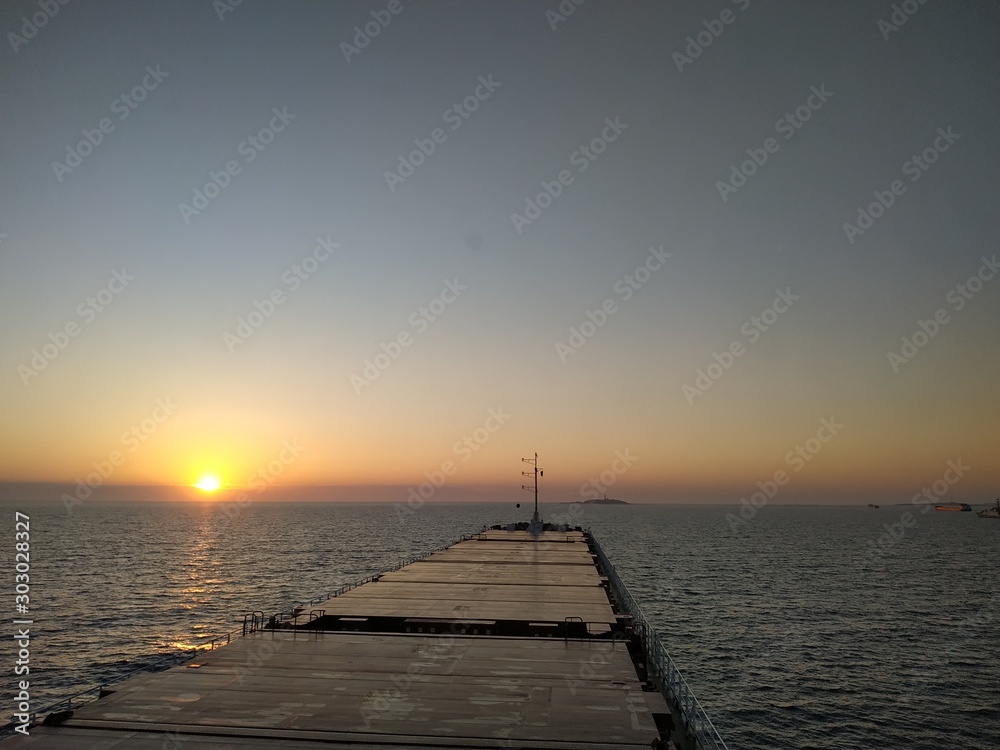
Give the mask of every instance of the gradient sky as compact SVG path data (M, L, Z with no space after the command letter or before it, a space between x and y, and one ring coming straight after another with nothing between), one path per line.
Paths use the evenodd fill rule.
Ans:
M72 482L121 451L108 483L189 484L207 471L244 486L284 456L275 484L399 485L389 493L356 487L351 497L399 498L449 460L456 469L437 498L516 498L523 456L539 451L551 499L572 500L621 454L634 456L607 494L637 501L735 501L781 470L792 478L775 502L903 500L944 475L949 459L970 466L951 496L983 503L998 490L1000 275L982 264L999 252L1000 7L994 2L929 2L893 31L891 2L604 2L589 0L561 21L558 2L403 2L394 16L383 2L244 2L221 16L212 2L73 2L27 38L38 3L18 0L0 5L0 99L0 321L2 401L0 480ZM906 191L851 243L843 227L897 179ZM412 338L399 357L359 394L351 379L404 331ZM572 179L537 219L519 229L511 218L564 169ZM391 191L385 176L438 127L445 136L431 155ZM225 337L276 289L285 299L244 343L233 347ZM766 162L724 201L717 183L774 137ZM232 160L240 172L194 217L179 209ZM609 298L617 306L584 345L561 358L557 348ZM744 351L701 396L683 391L735 341ZM948 318L907 363L888 358L941 308ZM319 238L339 244L295 290L288 281ZM625 301L624 282L659 247L672 255ZM802 464L788 456L832 418L843 427ZM55 168L104 118L107 132L71 172ZM466 288L426 327L414 317L455 280ZM798 296L765 332L748 333L780 289ZM958 136L914 182L911 161L949 130ZM261 151L244 143L283 109L293 117ZM392 20L347 60L344 51L374 12ZM99 313L82 308L123 271L133 277ZM677 58L707 26L722 32L689 63ZM983 268L993 276L958 306L956 288ZM777 122L811 100L817 107L796 131ZM577 151L603 134L616 137L590 162ZM447 112L478 89L482 98L464 120ZM146 82L133 109L118 99ZM485 431L491 409L510 416Z

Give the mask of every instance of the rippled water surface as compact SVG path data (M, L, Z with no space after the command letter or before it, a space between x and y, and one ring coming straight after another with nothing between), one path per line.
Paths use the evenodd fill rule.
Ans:
M767 507L734 530L726 520L729 507L579 506L572 520L593 529L731 748L1000 748L1000 524L968 513L914 513L915 522L894 542L885 532L909 509ZM234 514L225 505L208 503L88 503L68 514L61 504L20 504L6 499L12 539L14 507L31 515L32 688L37 705L81 688L107 682L156 658L240 627L244 613L259 609L271 614L490 525L515 519L512 505L429 505L402 516L392 506L256 503ZM13 664L12 640L6 637L0 659ZM13 675L4 667L3 695L12 695ZM13 568L11 544L3 545L4 563ZM548 516L567 515L567 506L553 507Z

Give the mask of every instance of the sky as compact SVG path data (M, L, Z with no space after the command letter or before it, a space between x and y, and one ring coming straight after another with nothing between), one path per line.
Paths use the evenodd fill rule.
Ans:
M71 2L63 6L18 0L0 5L0 269L0 481L112 485L191 485L207 476L281 500L293 486L336 486L311 498L400 501L423 484L425 500L521 500L522 458L539 452L544 499L569 501L606 494L635 502L734 502L762 490L775 502L904 502L928 486L941 500L991 501L1000 486L998 199L1000 8L996 2L582 2Z

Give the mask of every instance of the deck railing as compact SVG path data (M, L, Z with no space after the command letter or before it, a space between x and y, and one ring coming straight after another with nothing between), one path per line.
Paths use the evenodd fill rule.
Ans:
M608 578L614 594L629 616L644 648L649 674L680 713L685 729L704 750L728 750L725 743L667 651L654 628L649 624L638 605L597 540L588 530L589 535L601 566Z

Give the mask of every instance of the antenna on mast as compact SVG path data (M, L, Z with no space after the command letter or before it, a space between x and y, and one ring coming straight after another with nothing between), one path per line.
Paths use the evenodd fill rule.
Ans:
M534 467L533 471L522 471L523 476L534 478L533 486L522 485L522 490L530 491L534 491L534 513L532 519L532 523L540 523L541 521L538 511L538 478L544 474L539 470L537 462L538 455L536 451L533 458L522 458L522 462L528 463Z

